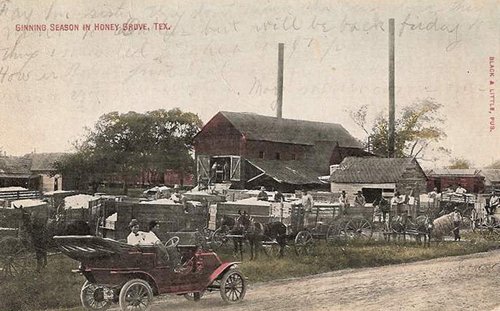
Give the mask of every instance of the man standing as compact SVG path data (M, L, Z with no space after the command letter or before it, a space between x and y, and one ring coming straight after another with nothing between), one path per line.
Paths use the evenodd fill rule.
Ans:
M401 208L404 202L404 197L400 195L401 194L397 191L396 191L394 196L391 200L391 208L394 212L395 217L401 213Z
M433 209L436 207L438 196L437 188L435 186L432 191L428 193L428 209Z
M496 210L500 204L500 202L499 198L496 194L494 190L492 193L492 196L490 197L489 206L489 214L491 215L495 214Z
M459 231L461 222L462 221L462 217L458 209L458 207L455 207L453 213L452 212L452 217L454 228L453 230L454 236L455 241L460 241L460 235Z
M363 196L362 191L358 191L354 201L354 206L357 207L365 207L366 201L365 197Z
M307 190L303 190L302 200L301 200L303 211L304 209L304 226L306 229L309 225L309 220L313 205L314 205L313 197L309 194Z
M464 188L459 184L458 183L457 189L456 187L455 193L460 194L464 194L468 191Z
M339 198L340 211L341 215L345 215L347 214L347 210L349 207L349 198L348 198L345 190L342 190L341 194Z

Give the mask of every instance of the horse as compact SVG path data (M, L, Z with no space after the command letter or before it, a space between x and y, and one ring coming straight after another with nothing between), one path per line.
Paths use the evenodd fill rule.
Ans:
M421 244L422 242L422 237L423 239L423 245L426 246L430 246L431 234L434 226L432 221L431 221L430 217L422 215L423 216L418 216L415 220L416 227L417 233L417 243Z
M245 238L249 243L251 255L251 260L256 259L258 251L262 249L262 241L276 241L280 248L279 253L280 258L284 256L284 250L286 246L286 226L282 223L277 221L265 224L251 220L245 234Z

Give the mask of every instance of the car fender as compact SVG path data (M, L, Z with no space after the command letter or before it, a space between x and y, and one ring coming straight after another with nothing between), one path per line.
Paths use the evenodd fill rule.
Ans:
M210 276L209 283L210 284L229 269L236 266L242 262L224 262L226 263L222 263Z

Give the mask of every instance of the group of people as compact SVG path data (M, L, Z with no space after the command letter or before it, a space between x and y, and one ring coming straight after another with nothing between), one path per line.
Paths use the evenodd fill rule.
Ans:
M347 214L350 207L350 200L345 190L342 190L338 200L340 206L341 214ZM366 199L362 193L362 191L357 191L353 201L353 206L356 207L364 207L366 203Z
M137 219L132 219L130 223L129 222L129 227L131 231L127 238L127 244L134 245L154 245L161 242L160 240L154 231L158 229L158 223L154 220L150 221L148 225L148 231L140 231L139 223Z
M257 200L264 201L269 201L269 197L264 186L260 186L260 191L257 196ZM274 202L284 202L285 200L285 198L282 192L278 191L275 191L274 194L274 199L273 197Z

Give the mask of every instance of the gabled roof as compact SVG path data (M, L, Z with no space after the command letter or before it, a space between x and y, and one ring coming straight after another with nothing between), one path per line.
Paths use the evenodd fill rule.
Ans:
M492 183L500 182L500 169L482 169L479 174L485 177L485 183L488 185Z
M330 181L337 183L396 183L402 178L407 169L416 166L425 178L425 174L416 160L412 158L389 158L367 157L347 157L340 163L339 168L334 171L330 177Z
M11 156L0 156L0 174L18 175L27 176L31 175L30 167L31 169L31 161L30 157L26 156L21 157Z
M55 170L54 163L64 155L64 153L37 153L33 154L29 154L24 156L0 156L0 176L5 177L13 177L26 178L41 171L51 171Z
M35 153L31 155L32 160L31 167L32 172L33 171L51 171L55 170L54 163L62 157L65 153Z
M319 178L320 174L310 168L308 164L304 162L296 160L290 161L273 160L253 159L247 159L248 162L258 168L266 175L280 183L284 183L296 185L321 184Z
M480 171L476 169L432 169L428 174L428 176L441 176L460 177L475 177L479 175Z
M360 143L340 124L288 119L282 119L250 113L233 112L221 111L220 113L242 134L249 140L258 140L306 145L314 145L316 141L338 142L339 145L345 147L361 147Z

